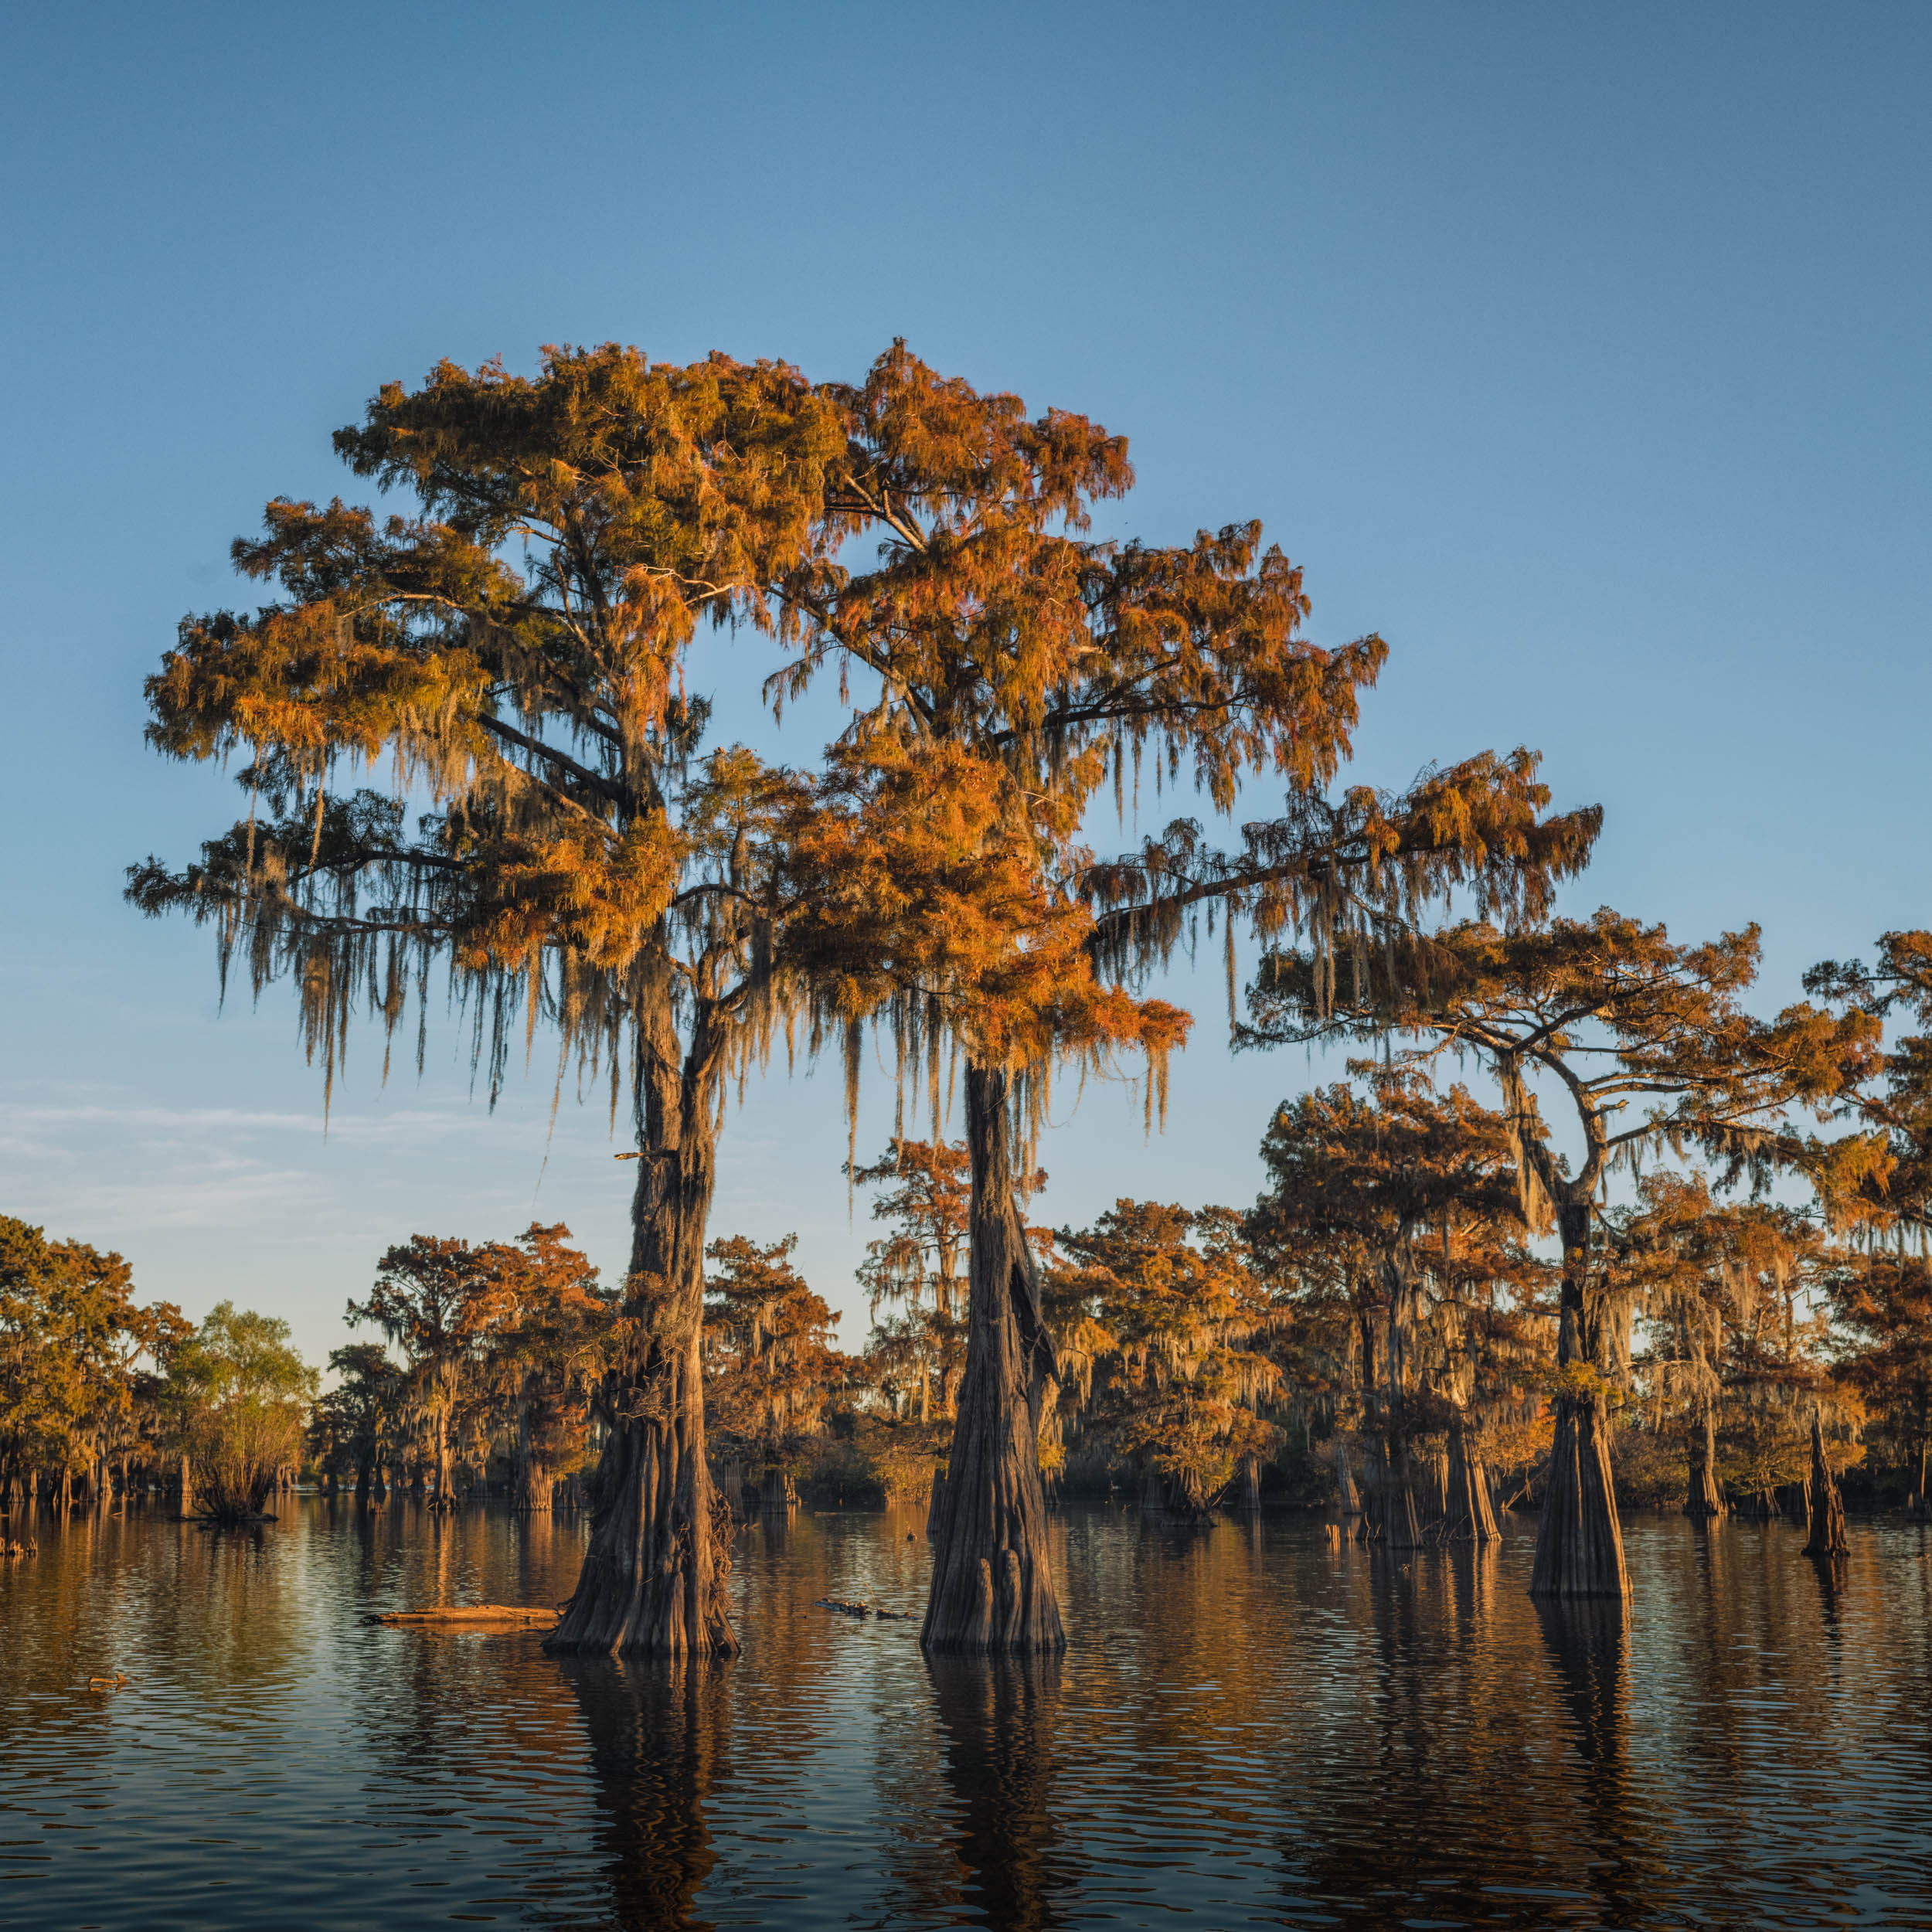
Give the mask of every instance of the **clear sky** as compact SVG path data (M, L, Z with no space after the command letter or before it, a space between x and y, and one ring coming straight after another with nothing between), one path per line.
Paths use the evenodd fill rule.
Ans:
M438 357L531 366L540 343L624 339L662 358L784 356L816 377L855 377L895 334L937 366L1126 432L1141 481L1119 522L1160 542L1254 515L1306 569L1319 641L1379 630L1393 645L1351 775L1388 784L1485 745L1540 747L1560 801L1607 806L1600 857L1567 908L1610 903L1692 936L1762 922L1767 1007L1793 998L1804 964L1932 918L1927 580L1932 506L1932 12L1921 5L1169 7L96 7L15 3L0 63L0 338L7 361L0 745L0 1209L127 1253L141 1289L200 1313L222 1295L286 1315L319 1359L383 1247L414 1230L490 1238L562 1218L611 1272L625 1264L627 1184L600 1105L553 1095L545 1054L492 1114L471 1094L457 1029L385 1090L372 1042L355 1050L328 1136L285 992L217 1012L211 940L121 904L122 868L151 851L179 861L235 815L230 784L145 750L141 687L184 611L247 601L225 557L270 494L352 493L328 444L384 379L417 380ZM1216 971L1171 988L1204 1022L1176 1071L1168 1133L1145 1138L1131 1094L1091 1087L1047 1137L1043 1219L1083 1223L1117 1196L1247 1202L1270 1105L1321 1073L1298 1056L1227 1056ZM838 1080L773 1074L726 1127L716 1231L800 1234L805 1271L863 1338L850 1269L869 1230L846 1213ZM756 733L755 653L720 645L700 674L732 730ZM883 1080L866 1092L860 1149L875 1153L892 1124ZM827 718L786 723L804 757Z

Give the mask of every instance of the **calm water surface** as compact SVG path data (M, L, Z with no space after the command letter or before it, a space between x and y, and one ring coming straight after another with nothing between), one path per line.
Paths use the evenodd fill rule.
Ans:
M260 1531L218 1535L144 1512L40 1527L38 1560L0 1567L0 1926L44 1928L576 1926L1573 1925L1932 1927L1932 1539L1918 1529L1855 1526L1847 1569L1822 1577L1784 1526L1631 1524L1631 1612L1541 1611L1526 1597L1530 1528L1513 1526L1500 1550L1410 1556L1326 1547L1318 1526L1282 1516L1185 1532L1101 1509L1070 1510L1055 1530L1072 1647L1056 1667L926 1663L911 1624L856 1623L814 1607L827 1594L917 1609L929 1556L916 1516L798 1514L740 1536L733 1584L744 1655L723 1668L549 1660L535 1634L372 1629L362 1614L430 1601L554 1602L573 1587L582 1528L480 1512L440 1526L406 1502L379 1512L309 1498ZM111 1692L87 1680L117 1669L134 1681Z

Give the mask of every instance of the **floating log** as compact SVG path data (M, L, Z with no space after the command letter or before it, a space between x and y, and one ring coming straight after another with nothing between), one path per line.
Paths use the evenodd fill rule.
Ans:
M394 1611L372 1617L370 1621L388 1626L502 1624L555 1624L559 1611L550 1607L519 1607L492 1604L462 1606L438 1606L418 1610Z

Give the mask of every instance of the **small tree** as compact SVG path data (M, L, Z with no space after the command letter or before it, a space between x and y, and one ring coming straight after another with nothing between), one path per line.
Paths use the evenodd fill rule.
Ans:
M77 1471L86 1478L87 1502L97 1506L108 1485L107 1453L128 1442L135 1426L134 1383L138 1362L162 1349L179 1322L179 1311L164 1304L142 1308L132 1300L132 1270L120 1255L75 1241L47 1241L43 1230L12 1217L0 1216L0 1468L22 1492L30 1510L36 1505L43 1471L53 1477L56 1506L67 1509Z
M759 1466L767 1481L783 1483L793 1473L786 1465L821 1429L827 1407L848 1385L852 1365L832 1345L832 1335L840 1318L798 1274L790 1259L798 1237L790 1236L762 1247L741 1236L719 1239L706 1250L713 1267L706 1306L706 1346L709 1413L720 1433Z
M1085 1409L1094 1430L1160 1485L1166 1505L1184 1515L1204 1516L1244 1464L1256 1463L1271 1449L1278 1431L1260 1412L1281 1376L1262 1344L1283 1313L1252 1269L1239 1217L1223 1208L1199 1209L1122 1199L1089 1230L1058 1230L1054 1243L1066 1260L1048 1272L1047 1299L1060 1322L1077 1336L1075 1348L1087 1365Z
M1921 1241L1932 1232L1932 1032L1902 1035L1868 1067L1869 1079L1845 1110L1864 1125L1866 1132L1809 1148L1814 1177L1835 1220L1910 1230ZM1917 930L1881 934L1874 965L1855 961L1824 962L1805 975L1806 991L1849 1010L1885 1022L1902 1013L1932 1030L1932 932Z
M236 1308L224 1300L212 1310L192 1339L172 1352L168 1371L196 1470L203 1512L224 1523L240 1522L260 1513L281 1470L301 1458L307 1406L315 1394L318 1377L289 1345L287 1322Z
M1928 1441L1932 1440L1932 1295L1923 1250L1932 1228L1932 1030L1900 1036L1853 1109L1866 1131L1813 1149L1815 1175L1829 1216L1866 1238L1866 1252L1841 1254L1825 1281L1835 1311L1848 1331L1845 1368L1876 1412L1907 1472L1915 1509L1932 1514L1932 1489L1928 1489ZM1923 1028L1932 1029L1932 933L1922 929L1881 934L1874 963L1826 961L1806 976L1808 990L1885 1020L1903 1012ZM1876 1253L1876 1239L1886 1237L1919 1249L1917 1256Z
M1261 1146L1270 1182L1248 1219L1263 1253L1279 1258L1307 1236L1342 1246L1359 1334L1359 1369L1363 1404L1377 1439L1379 1470L1369 1495L1381 1530L1397 1544L1413 1544L1423 1530L1487 1540L1495 1534L1481 1440L1471 1440L1471 1407L1502 1325L1495 1320L1497 1287L1526 1274L1512 1239L1520 1215L1506 1122L1459 1087L1439 1096L1425 1082L1397 1069L1357 1066L1369 1093L1340 1083L1279 1107ZM1420 1482L1413 1459L1423 1437L1434 1442L1428 1481Z
M431 1509L444 1512L454 1507L451 1446L457 1407L469 1395L477 1345L478 1304L485 1290L488 1264L467 1241L417 1235L385 1252L368 1300L348 1302L345 1318L351 1325L367 1324L379 1327L388 1341L403 1349L406 1366L405 1400L418 1433L427 1437L434 1478Z
M518 1510L541 1512L552 1508L555 1478L584 1452L591 1398L608 1369L616 1298L598 1286L597 1271L570 1242L567 1226L533 1223L514 1243L493 1243L478 1251L479 1285L464 1315L474 1345L478 1409L490 1425L502 1430L511 1472L511 1504Z
M1895 1464L1906 1471L1910 1506L1920 1515L1932 1512L1932 1484L1928 1484L1928 1464L1932 1462L1932 1270L1923 1257L1840 1251L1823 1273L1823 1286L1840 1328L1839 1366L1888 1440Z
M876 1355L883 1386L893 1392L895 1414L901 1389L916 1390L919 1423L954 1420L967 1348L964 1267L971 1217L970 1157L964 1143L927 1142L896 1136L878 1162L846 1170L855 1185L883 1189L872 1203L873 1219L892 1224L887 1236L869 1243L857 1278L867 1293L875 1332L867 1355ZM1033 1194L1046 1184L1040 1171L1022 1179L1022 1192ZM903 1304L903 1314L879 1321L879 1308L886 1304Z
M1649 1349L1634 1368L1651 1389L1652 1424L1681 1419L1686 1451L1685 1514L1706 1519L1726 1512L1725 1475L1751 1495L1753 1512L1775 1514L1775 1488L1794 1478L1791 1455L1807 1454L1798 1403L1818 1400L1824 1380L1822 1319L1801 1311L1822 1254L1818 1230L1792 1209L1764 1202L1716 1205L1702 1175L1662 1172L1642 1177L1634 1208L1604 1216L1611 1267L1626 1283L1645 1318Z
M403 1377L381 1344L362 1341L332 1350L328 1368L340 1379L315 1403L310 1424L311 1453L320 1467L338 1477L347 1474L359 1498L370 1495L405 1432Z
M1531 1588L1534 1595L1621 1597L1628 1593L1607 1434L1614 1376L1627 1371L1633 1302L1602 1267L1599 1192L1614 1160L1634 1160L1647 1146L1697 1145L1738 1172L1774 1157L1774 1130L1794 1104L1825 1104L1855 1087L1869 1067L1876 1029L1861 1014L1837 1020L1804 1005L1760 1023L1740 1005L1758 963L1756 928L1701 946L1674 945L1662 927L1648 927L1604 909L1588 921L1557 920L1543 930L1506 934L1485 923L1464 923L1432 937L1358 954L1340 976L1319 954L1271 954L1250 995L1254 1040L1298 1040L1396 1032L1421 1041L1406 1056L1415 1065L1447 1052L1476 1052L1487 1060L1501 1087L1526 1221L1560 1234L1563 1258L1553 1450ZM1568 1099L1582 1147L1573 1166L1551 1148L1529 1077L1547 1074ZM1619 1117L1634 1102L1649 1111L1627 1125Z

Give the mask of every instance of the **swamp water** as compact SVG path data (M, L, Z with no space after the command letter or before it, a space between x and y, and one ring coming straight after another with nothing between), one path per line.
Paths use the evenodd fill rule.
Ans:
M1932 1926L1932 1535L1900 1525L1854 1526L1849 1564L1821 1575L1788 1526L1640 1519L1628 1526L1632 1609L1540 1610L1525 1596L1534 1524L1509 1523L1499 1550L1400 1554L1325 1545L1318 1524L1272 1514L1191 1532L1096 1506L1056 1516L1055 1558L1072 1647L1056 1666L924 1662L913 1623L855 1621L815 1606L826 1595L917 1611L930 1557L915 1512L769 1517L739 1536L732 1590L743 1655L722 1668L547 1659L533 1632L372 1628L364 1614L435 1601L555 1602L574 1586L582 1526L479 1509L440 1524L406 1502L380 1512L306 1497L260 1531L218 1534L146 1512L39 1523L39 1557L0 1566L0 1927L55 1928L1015 1925L1170 1924Z

